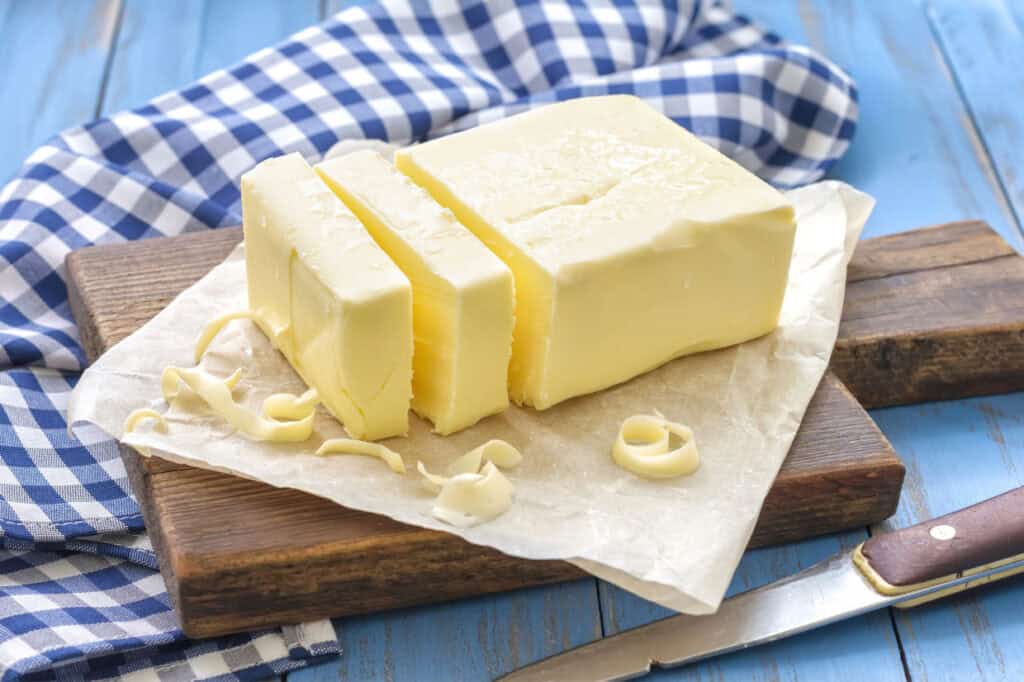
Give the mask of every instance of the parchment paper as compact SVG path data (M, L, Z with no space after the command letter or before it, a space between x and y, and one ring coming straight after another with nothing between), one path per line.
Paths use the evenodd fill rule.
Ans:
M192 366L193 344L203 326L217 315L246 308L245 268L242 247L138 331L109 350L84 373L71 398L68 420L93 422L116 437L128 412L146 405L167 413L169 432L161 435L145 423L123 441L174 461L306 491L352 508L386 515L402 522L455 533L470 541L526 558L567 560L634 593L680 611L697 614L716 611L751 534L765 496L787 452L810 399L825 370L836 338L845 285L846 265L874 201L846 185L829 181L788 193L798 211L798 227L789 283L778 329L766 337L735 347L679 359L622 385L539 412L515 407L451 437L438 437L414 416L409 436L384 442L404 456L409 473L398 476L377 459L357 456L316 457L313 453L324 438L344 436L343 428L320 407L312 440L289 445L254 442L235 432L197 400L177 401L168 409L160 396L160 374L167 365ZM421 487L415 460L440 473L459 455L491 438L505 439L523 451L524 463L506 473L517 489L512 509L497 519L469 529L456 529L429 516L433 497ZM694 429L703 464L693 476L655 482L640 479L613 464L609 449L624 418L655 410ZM271 392L303 393L304 384L252 323L236 320L217 338L202 366L223 377L239 366L247 368L235 396L254 408Z

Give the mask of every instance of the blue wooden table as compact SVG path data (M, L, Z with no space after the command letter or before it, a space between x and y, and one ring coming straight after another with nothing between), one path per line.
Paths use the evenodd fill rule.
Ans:
M861 121L853 146L833 174L876 196L879 203L865 233L870 237L961 218L984 218L1019 250L1024 249L1024 116L1024 3L1007 0L808 0L788 2L736 0L737 7L791 40L816 47L854 75L861 93ZM71 124L137 104L263 47L339 9L338 0L191 0L182 3L159 0L7 0L0 4L0 182L5 181L33 148L51 134ZM417 609L343 620L336 624L346 653L340 660L289 676L290 681L388 679L482 680L547 655L664 616L666 612L600 581L588 580ZM676 680L1024 680L1024 577L905 612L878 612L776 644L651 677ZM898 513L885 525L906 526L1024 484L1024 393L1004 396L881 410L872 413L907 465L908 475ZM850 548L878 528L860 530L746 554L731 588L738 592L789 574L843 548Z

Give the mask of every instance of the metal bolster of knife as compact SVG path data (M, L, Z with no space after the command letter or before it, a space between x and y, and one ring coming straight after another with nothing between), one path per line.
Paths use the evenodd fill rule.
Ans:
M907 608L1017 574L1024 572L1024 487L1009 492L956 512L913 526L873 537L857 547L853 554L853 562L875 590L887 596L899 596L954 582L949 588L929 591L924 595L893 604L899 608ZM978 574L977 580L960 580Z

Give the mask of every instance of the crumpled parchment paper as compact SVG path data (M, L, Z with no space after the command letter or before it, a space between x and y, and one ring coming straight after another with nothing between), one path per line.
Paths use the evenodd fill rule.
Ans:
M404 456L409 473L398 476L377 459L357 456L316 457L313 453L324 439L345 436L342 427L320 407L313 438L297 445L254 442L235 432L197 400L178 400L168 409L160 397L160 374L167 365L192 366L193 344L204 325L221 314L246 308L245 265L241 247L138 331L109 350L84 373L70 400L69 422L92 422L117 437L129 412L142 406L165 410L170 429L160 434L146 422L122 441L171 460L309 492L351 508L387 515L401 522L455 533L470 541L525 558L565 560L641 596L682 612L701 614L716 611L751 534L764 498L786 455L808 403L826 369L837 334L845 286L846 265L873 204L871 198L838 182L824 182L788 193L799 217L790 277L779 327L766 337L730 348L682 358L619 386L541 411L513 407L449 438L432 434L427 424L413 416L410 435L383 442ZM491 438L504 439L522 450L523 464L505 473L516 487L513 508L495 520L465 530L448 526L429 515L434 497L421 486L415 460L440 473L461 454ZM630 415L655 411L693 428L703 462L695 475L664 481L646 481L614 465L609 452L620 423ZM271 392L303 393L305 385L251 322L233 321L212 344L201 366L222 377L241 366L246 372L234 395L254 409Z

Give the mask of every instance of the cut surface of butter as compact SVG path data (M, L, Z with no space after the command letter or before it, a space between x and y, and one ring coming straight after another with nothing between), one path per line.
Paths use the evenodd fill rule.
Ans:
M362 221L372 236L409 278L413 293L413 410L433 423L436 431L444 436L472 425L482 418L502 411L508 406L508 366L511 350L514 310L514 283L510 269L454 217L451 211L442 207L375 151L365 150L323 162L315 168L326 183Z
M264 161L241 179L249 305L266 334L310 387L315 388L326 407L354 438L374 440L407 433L411 389L412 355L412 297L409 282L353 215L297 153Z
M731 345L766 334L776 327L787 278L795 227L793 209L779 192L636 98L625 96L578 98L395 152L396 167L430 192L510 266L516 279L516 318L509 378L512 399L539 408L617 384L682 355Z

